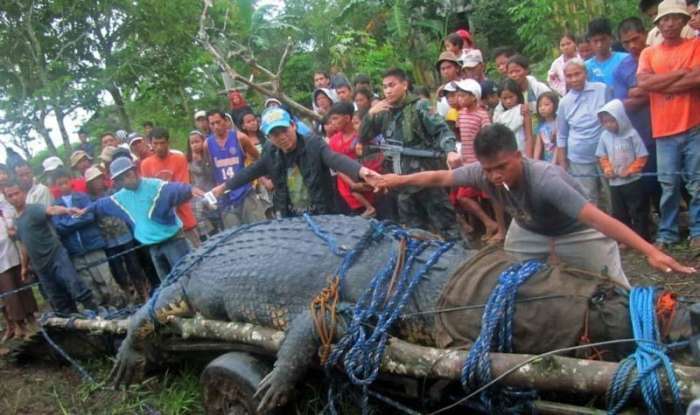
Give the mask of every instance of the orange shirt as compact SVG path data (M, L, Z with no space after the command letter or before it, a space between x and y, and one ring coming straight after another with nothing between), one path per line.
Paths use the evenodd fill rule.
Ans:
M187 160L183 155L170 152L167 157L163 159L156 156L152 155L143 160L140 165L140 172L143 177L154 177L166 181L170 181L190 184L189 169ZM189 230L196 227L197 223L190 203L189 201L179 205L176 209L177 216L183 221L183 230Z
M666 94L659 92L650 92L650 101L652 128L652 134L655 139L682 133L700 125L700 88L695 88L684 92L672 94ZM646 48L642 51L639 61L638 74L662 74L681 69L692 69L700 66L700 38L686 39L678 45L672 46L662 44Z

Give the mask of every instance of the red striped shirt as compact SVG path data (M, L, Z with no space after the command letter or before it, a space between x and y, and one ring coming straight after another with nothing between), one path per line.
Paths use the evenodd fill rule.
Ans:
M480 108L473 111L464 108L459 111L459 116L457 122L457 126L459 130L461 145L461 153L463 164L471 163L477 161L474 150L474 139L481 128L491 124L488 112Z

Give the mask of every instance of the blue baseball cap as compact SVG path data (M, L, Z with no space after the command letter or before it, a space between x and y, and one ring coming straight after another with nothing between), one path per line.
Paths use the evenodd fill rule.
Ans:
M280 108L269 108L264 111L261 117L261 129L264 135L269 135L272 129L278 127L288 127L291 125L292 121L290 114L286 111Z
M123 174L130 170L135 168L135 167L131 159L127 157L120 157L113 160L110 164L110 175L112 180L114 180Z

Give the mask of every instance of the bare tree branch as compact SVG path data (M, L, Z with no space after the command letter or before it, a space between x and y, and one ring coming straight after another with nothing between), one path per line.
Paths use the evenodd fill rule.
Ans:
M320 120L320 115L292 99L283 92L281 80L284 67L293 46L291 38L287 39L287 44L279 62L276 73L274 73L257 62L249 48L232 39L225 39L234 49L225 54L212 44L207 33L208 10L212 7L212 0L203 0L204 5L200 19L197 40L212 56L217 64L234 80L238 81L259 93L266 96L277 98L297 113L314 120ZM255 83L254 76L247 78L238 73L228 62L230 58L239 58L250 67L253 75L260 74L269 79Z

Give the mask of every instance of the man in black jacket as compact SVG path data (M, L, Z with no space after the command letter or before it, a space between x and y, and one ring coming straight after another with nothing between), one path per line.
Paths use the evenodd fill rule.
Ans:
M237 174L226 182L212 189L214 196L219 197L227 190L235 189L262 176L268 176L274 184L273 205L278 216L284 217L295 216L307 212L313 214L326 214L335 213L331 169L346 174L354 180L365 179L369 181L376 177L376 173L345 156L333 152L321 138L314 136L304 136L297 133L296 125L288 112L280 108L270 108L263 113L261 129L271 144L266 146L260 159Z

